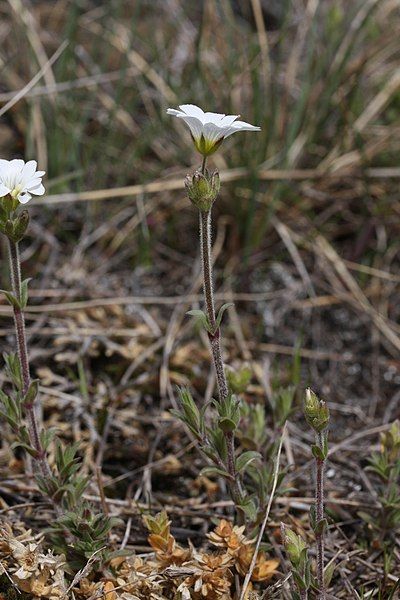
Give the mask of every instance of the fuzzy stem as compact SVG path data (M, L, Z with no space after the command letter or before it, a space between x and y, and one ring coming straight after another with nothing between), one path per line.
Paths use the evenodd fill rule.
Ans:
M18 354L21 368L23 388L21 389L24 397L31 383L26 335L24 314L21 308L14 306L13 309ZM29 438L33 448L36 450L37 455L34 460L43 477L47 479L51 477L51 471L47 460L46 453L42 445L40 437L40 429L33 403L23 405L26 412ZM18 243L9 239L9 251L11 280L14 296L19 300L21 296L21 275L19 251Z
M209 334L209 338L216 375L219 399L222 401L228 397L229 391L224 368L221 347L221 341L220 328L216 328L215 304L213 290L213 279L211 253L211 210L204 212L200 211L200 240L203 274L203 285L205 302L208 319L215 334ZM228 471L231 476L230 489L232 498L236 504L241 502L242 493L235 466L235 455L234 436L232 432L225 434L227 449L227 465ZM205 160L201 169L205 170ZM239 520L241 517L241 511L238 511Z
M317 525L324 517L324 479L325 461L324 459L316 458L316 489L315 498L316 520ZM326 600L326 592L324 578L324 565L325 561L324 552L324 529L323 531L316 534L317 554L317 576L319 591L318 600ZM317 444L322 451L324 444L324 437L325 433L317 433Z
M308 594L307 590L301 590L300 592L300 596L301 600L308 600Z

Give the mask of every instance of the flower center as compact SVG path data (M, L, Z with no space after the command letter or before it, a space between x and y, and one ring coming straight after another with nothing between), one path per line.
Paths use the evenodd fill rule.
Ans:
M23 185L19 184L15 186L10 193L11 197L14 199L18 198L23 189Z

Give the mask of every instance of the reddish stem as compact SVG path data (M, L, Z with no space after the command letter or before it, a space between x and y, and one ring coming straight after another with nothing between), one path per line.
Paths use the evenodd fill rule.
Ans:
M220 401L226 400L229 394L229 390L225 374L221 348L221 339L220 328L216 328L216 320L213 287L212 265L211 254L211 210L204 212L200 211L200 240L203 274L203 286L207 316L214 333L209 335L211 349L217 381L218 392ZM241 489L236 470L235 463L235 455L234 434L231 432L225 434L225 438L227 447L227 467L232 479L230 485L232 498L236 504L240 503L242 495ZM238 511L239 520L242 518L242 512Z
M22 391L24 397L31 383L28 352L26 336L24 314L21 308L13 305L14 320L18 354L21 368L23 388ZM36 452L34 460L43 477L50 478L52 475L40 437L40 429L33 403L24 405L27 419L29 437L32 445ZM21 276L19 250L18 243L14 242L9 239L9 249L11 280L14 295L19 301L21 297Z
M316 458L316 492L315 496L316 514L316 524L320 523L324 518L324 479L325 461L324 459ZM324 577L324 565L325 561L324 550L324 528L322 531L316 534L317 552L317 577L319 589L319 600L326 600L326 593ZM321 450L323 450L324 442L323 433L317 433L317 444Z

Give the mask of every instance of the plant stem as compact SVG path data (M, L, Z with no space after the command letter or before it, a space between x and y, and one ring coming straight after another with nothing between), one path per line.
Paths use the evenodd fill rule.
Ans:
M28 352L26 336L24 314L21 308L13 305L14 320L18 354L21 368L22 378L22 393L25 397L31 383ZM37 454L34 460L43 477L48 478L52 476L51 471L47 460L46 453L42 445L40 437L40 429L36 415L34 404L24 404L24 408L26 412L29 438L31 443ZM9 251L11 280L14 296L19 300L21 296L21 275L19 251L18 243L14 242L9 239Z
M316 458L316 491L315 498L316 520L317 526L324 518L324 480L325 460L320 458ZM324 528L316 534L317 554L317 577L319 589L319 600L326 600L326 594L324 578L324 565L325 561L324 552ZM324 432L317 434L317 444L322 451L324 444Z
M300 592L300 596L301 600L308 600L308 594L307 590L301 590Z
M211 210L204 212L200 211L200 240L203 274L203 287L207 316L214 333L208 333L216 375L219 399L222 401L228 399L229 391L222 357L220 327L216 328L215 304L213 290L213 279L211 253ZM235 455L234 434L228 431L225 435L227 450L227 469L231 477L230 489L232 498L235 504L240 503L242 497L242 493L235 466ZM205 167L205 160L203 160L202 170L204 171ZM238 511L239 519L241 518L241 511Z

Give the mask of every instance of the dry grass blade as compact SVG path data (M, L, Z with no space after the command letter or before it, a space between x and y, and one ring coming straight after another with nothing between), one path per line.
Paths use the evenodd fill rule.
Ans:
M280 460L283 442L286 432L286 424L285 424L282 431L274 466L274 471L273 482L268 503L263 521L259 531L252 560L244 581L239 600L244 600L256 563L258 554L269 516L276 489L279 474Z
M348 287L357 303L372 319L375 325L396 350L400 350L400 338L393 330L383 317L370 303L347 268L344 262L327 240L319 235L316 240L317 246L333 265L339 275Z
M55 206L59 204L68 204L72 202L108 200L124 197L133 197L145 194L160 194L169 191L183 190L183 177L173 179L113 188L49 195L39 200L32 200L31 205L44 205ZM337 171L333 173L318 171L318 169L260 169L257 173L257 177L262 181L287 181L294 180L301 181L322 179L337 180L350 176L357 177L357 173L351 173L346 169L342 172ZM360 174L360 178L382 179L389 178L400 179L400 168L369 168ZM236 168L220 172L221 182L234 182L249 177L250 171L245 168Z
M0 117L2 116L9 110L19 102L35 85L43 76L46 72L56 61L60 56L67 46L69 42L64 41L50 58L41 68L35 76L20 90L15 94L15 96L0 109Z

